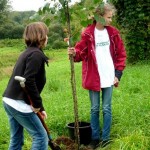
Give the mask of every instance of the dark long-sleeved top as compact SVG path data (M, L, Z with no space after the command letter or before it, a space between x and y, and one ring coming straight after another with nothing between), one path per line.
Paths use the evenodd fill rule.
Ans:
M35 47L28 47L20 56L13 70L12 76L11 76L6 89L3 94L3 97L7 97L16 100L24 100L27 104L31 104L30 103L27 96L21 87L19 82L14 79L15 76L21 76L25 78L26 80L25 85L28 92L32 100L32 103L33 107L37 108L41 108L41 111L44 110L43 104L42 103L42 99L40 95L44 86L46 82L45 63L45 61L48 65L48 59L43 52L43 51Z

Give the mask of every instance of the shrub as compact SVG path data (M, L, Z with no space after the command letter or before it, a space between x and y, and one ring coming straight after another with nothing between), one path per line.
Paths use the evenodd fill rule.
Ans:
M128 54L128 58L129 62L134 63L138 61L145 60L145 59L148 60L150 59L150 43L148 39L150 35L149 20L149 12L150 10L148 1L142 0L134 0L136 1L130 0L111 0L116 7L117 9L117 15L116 17L117 21L122 29L125 29L125 35L126 46Z
M67 44L63 41L57 40L53 42L52 47L54 49L59 49L67 47Z

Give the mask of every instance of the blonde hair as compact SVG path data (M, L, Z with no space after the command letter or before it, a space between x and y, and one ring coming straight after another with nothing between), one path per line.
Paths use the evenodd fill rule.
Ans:
M45 23L41 22L35 22L28 24L25 29L24 32L23 37L27 46L31 47L33 46L41 48L43 47L46 40L46 37L48 33L48 28Z
M113 13L114 16L116 12L116 9L113 4L109 3L103 3L101 4L95 9L95 13L101 16L105 16L103 15L110 11Z

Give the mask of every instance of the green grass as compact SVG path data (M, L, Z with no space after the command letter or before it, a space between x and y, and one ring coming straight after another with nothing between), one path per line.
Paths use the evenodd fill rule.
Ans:
M150 63L139 63L135 65L127 65L122 78L120 84L118 88L114 88L113 99L113 115L111 135L114 141L111 145L103 149L116 150L150 150L150 132L149 128L150 124L150 79L149 75L150 71ZM66 128L66 124L74 121L73 101L71 88L70 77L70 65L69 60L67 54L67 50L57 50L53 51L44 51L50 58L49 67L46 67L47 77L47 83L42 93L43 102L48 115L46 122L51 131L52 136L55 140L58 137L63 135L68 136L68 132ZM85 121L89 122L90 118L90 103L88 95L88 91L83 89L81 86L81 63L76 63L75 66L76 79L76 83L78 103L78 110L79 120ZM20 52L18 49L6 48L0 48L1 53L0 54L1 59L0 62L0 69L4 71L0 75L0 93L3 93L8 81L9 77L11 73L11 70L7 71L8 68L13 66ZM7 150L9 143L9 126L7 117L1 102L0 104L0 115L1 113L0 122L0 149ZM31 145L31 139L25 131L25 144L23 150L29 150ZM1 94L0 97L2 99Z

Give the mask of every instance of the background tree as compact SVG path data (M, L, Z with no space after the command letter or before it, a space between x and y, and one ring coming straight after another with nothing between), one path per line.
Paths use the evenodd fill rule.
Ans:
M149 60L150 58L150 42L148 42L150 37L150 27L149 29L150 21L150 9L148 0L111 0L114 5L116 6L117 10L117 15L116 17L117 21L122 29L123 31L124 29L125 36L126 46L128 54L128 61L132 63L136 63L138 61L145 60Z
M9 2L9 0L0 0L0 24L4 23L6 21L10 7Z
M49 48L57 49L66 48L67 46L68 45L64 42L65 34L65 33L62 26L59 22L55 22L55 24L51 24L49 28L49 33L48 44Z
M0 27L0 39L18 39L22 38L23 33L25 25L26 26L30 21L31 23L30 16L31 16L36 12L34 11L25 11L21 12L17 11L13 11L9 10L11 11L7 11L7 14L3 13L3 18L0 18L1 22Z
M2 19L4 23L0 25L0 39L7 39L5 38L13 39L22 38L22 34L25 26L30 22L37 21L43 21L49 24L50 31L49 38L49 43L47 48L55 48L53 49L63 48L67 46L67 44L63 42L64 37L67 37L67 32L64 30L68 27L67 26L65 22L64 13L63 9L58 9L56 14L56 9L57 5L51 6L48 2L44 7L40 9L38 13L34 11L25 11L21 12L17 11L11 11L10 9L10 13L7 13L7 22ZM80 1L82 2L73 4L70 8L71 18L71 19L72 41L73 45L80 39L80 34L82 30L83 27L90 23L88 19L87 18L88 15L92 14L92 10L96 4L96 2L100 2L97 0L92 0L94 1L86 0L82 0ZM54 32L54 28L57 28L58 31Z

